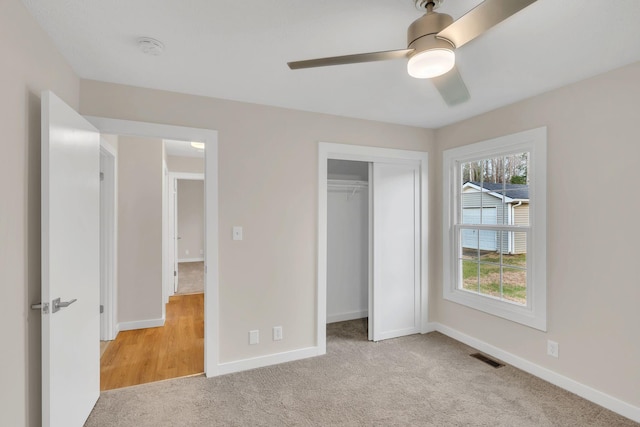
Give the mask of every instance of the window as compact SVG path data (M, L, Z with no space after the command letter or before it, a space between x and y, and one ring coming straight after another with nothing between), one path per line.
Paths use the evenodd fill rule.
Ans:
M444 184L443 191L444 212L443 217L444 283L443 295L445 299L541 330L546 330L546 127L523 132L448 150L443 153Z

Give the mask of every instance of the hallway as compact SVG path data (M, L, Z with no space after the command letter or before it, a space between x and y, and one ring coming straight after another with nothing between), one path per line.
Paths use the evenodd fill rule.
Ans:
M101 390L109 390L134 385L197 374L204 372L204 293L186 295L178 295L171 297L167 305L165 326L161 327L120 332L115 340L109 344L101 359Z

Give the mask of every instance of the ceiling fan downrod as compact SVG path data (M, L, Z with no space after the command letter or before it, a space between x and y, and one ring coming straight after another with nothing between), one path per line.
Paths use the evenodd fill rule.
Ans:
M415 0L415 8L423 12L430 13L441 6L444 0Z

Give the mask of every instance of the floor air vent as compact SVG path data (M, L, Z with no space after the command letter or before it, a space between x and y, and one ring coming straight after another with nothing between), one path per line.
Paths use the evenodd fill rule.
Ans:
M495 368L499 368L505 366L505 365L484 355L480 353L475 353L470 355L470 356L475 358Z

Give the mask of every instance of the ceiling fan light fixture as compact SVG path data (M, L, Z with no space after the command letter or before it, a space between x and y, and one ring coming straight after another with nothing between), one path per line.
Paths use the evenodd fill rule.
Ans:
M414 54L408 61L407 69L410 76L423 79L428 78L433 78L444 74L451 70L455 64L455 54L452 50L444 48L437 48L435 49L430 49Z

